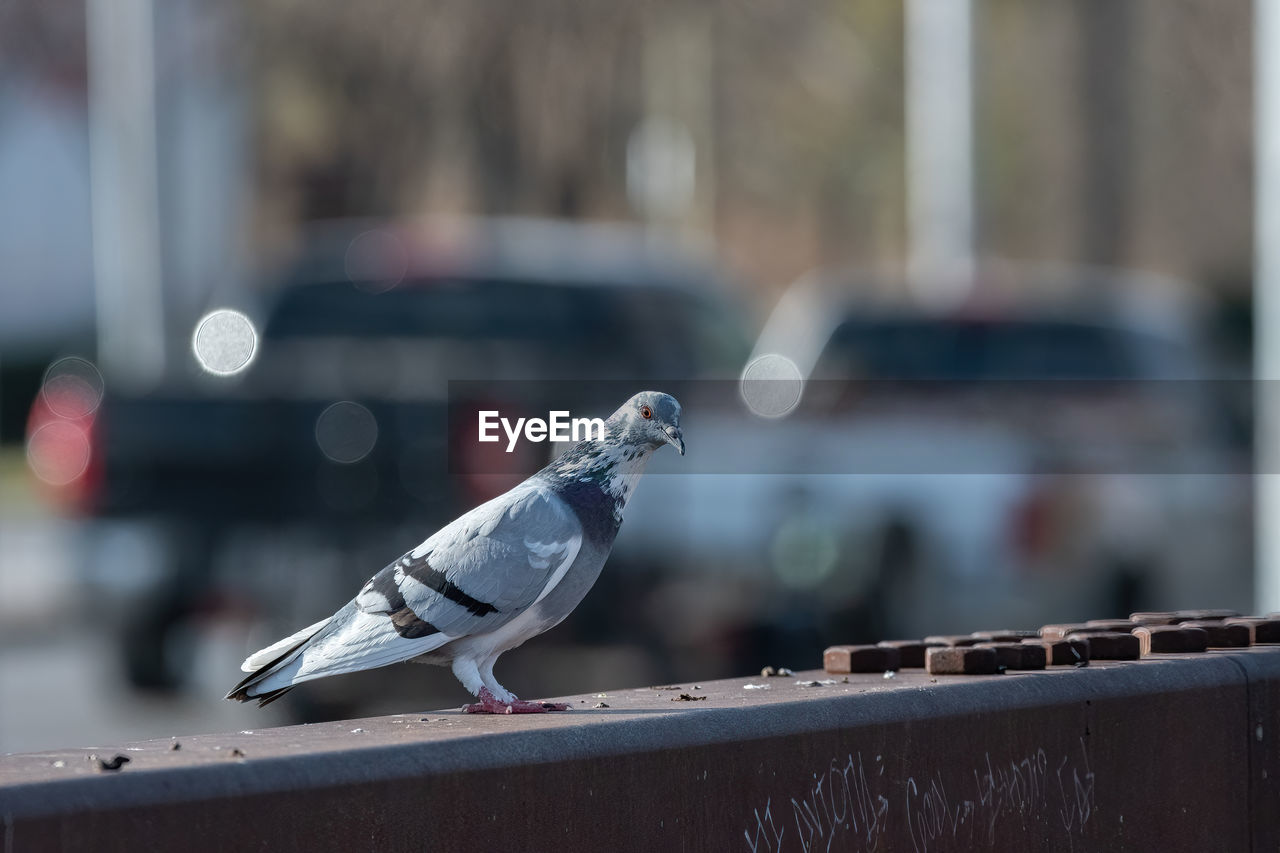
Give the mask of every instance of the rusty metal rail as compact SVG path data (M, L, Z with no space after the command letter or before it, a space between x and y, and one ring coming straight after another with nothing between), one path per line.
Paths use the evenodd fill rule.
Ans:
M4 851L272 850L531 850L960 851L964 850L1273 851L1280 847L1280 645L986 676L932 676L920 670L832 678L822 672L617 691L570 698L573 712L537 717L469 717L448 711L129 744L114 748L0 756L0 835Z

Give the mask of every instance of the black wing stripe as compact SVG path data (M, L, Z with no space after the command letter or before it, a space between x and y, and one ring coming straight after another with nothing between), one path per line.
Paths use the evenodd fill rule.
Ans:
M401 638L414 639L439 633L436 627L418 617L407 605L388 615L394 628Z
M481 616L498 612L497 608L490 604L474 598L448 579L443 572L432 567L424 561L421 565L403 569L406 574L456 604L463 607L472 615Z
M381 595L387 602L387 610L379 612L393 612L405 607L406 603L395 581L394 574L389 567L373 577L365 588Z
M439 629L430 623L420 618L407 604L395 581L394 573L385 569L370 580L365 588L382 596L387 601L386 609L377 611L386 613L399 636L406 639L415 639L439 633Z

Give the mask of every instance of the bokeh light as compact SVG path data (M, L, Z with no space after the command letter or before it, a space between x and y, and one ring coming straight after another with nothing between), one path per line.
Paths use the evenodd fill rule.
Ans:
M58 420L45 424L32 433L27 442L27 459L29 468L39 479L52 486L65 486L80 477L88 467L91 455L91 446L87 431L81 423L67 420Z
M258 334L252 322L243 313L229 309L219 309L209 313L197 323L192 340L192 347L196 358L204 370L217 375L228 376L241 372L250 364L257 350Z
M315 427L315 438L319 448L326 458L341 464L352 464L367 457L376 444L379 432L376 418L366 407L351 401L339 401L329 406L318 416Z
M756 415L768 418L778 418L786 416L798 405L803 389L803 377L797 365L789 358L776 354L765 354L751 361L743 371L740 384L741 395L748 408Z
M347 277L356 288L373 293L387 292L403 281L408 269L408 254L402 242L396 235L384 230L374 229L360 234L351 241L346 252L344 263Z
M786 520L780 525L773 538L770 548L771 561L776 577L787 587L800 590L808 590L816 588L832 574L836 567L839 553L838 541L834 530L820 520L807 516L797 516Z
M95 365L85 359L77 357L65 357L54 362L45 373L40 392L51 413L61 418L78 419L92 415L101 403L105 387L103 377Z

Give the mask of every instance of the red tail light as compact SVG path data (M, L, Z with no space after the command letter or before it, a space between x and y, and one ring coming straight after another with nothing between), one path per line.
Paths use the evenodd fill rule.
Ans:
M37 396L30 411L26 433L26 452L28 467L52 502L61 508L73 512L83 512L89 509L102 484L102 461L97 439L98 394L90 397L85 388L66 382L47 382Z
M457 403L453 408L453 417L449 426L449 456L452 474L461 478L460 483L468 501L479 503L486 501L506 491L523 480L529 471L541 466L544 462L528 442L519 442L514 452L506 452L507 436L494 443L479 443L478 438L478 417L481 410L497 411L508 417L514 418L529 414L520 406L491 400L474 400Z
M1051 551L1056 533L1056 515L1053 496L1044 482L1034 485L1012 508L1009 530L1010 539L1014 550L1024 568L1032 567Z

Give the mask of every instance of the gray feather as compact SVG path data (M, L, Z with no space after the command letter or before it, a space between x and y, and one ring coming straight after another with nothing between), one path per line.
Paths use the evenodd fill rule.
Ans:
M651 453L666 443L684 453L679 404L667 395L645 391L626 402L607 422L604 440L582 442L516 488L468 512L371 577L354 599L332 617L252 655L243 666L250 674L227 695L234 700L270 702L296 684L317 678L378 667L415 658L434 663L453 663L455 674L474 695L484 686L507 702L512 695L493 680L492 665L500 654L559 623L577 606L598 577L621 522L622 510Z
M418 617L454 638L497 629L519 615L539 598L558 571L573 561L581 544L582 527L572 512L552 491L538 484L525 484L468 512L370 579L356 601L367 612L387 612L377 591L393 585L400 598L391 597L389 605L408 606Z

